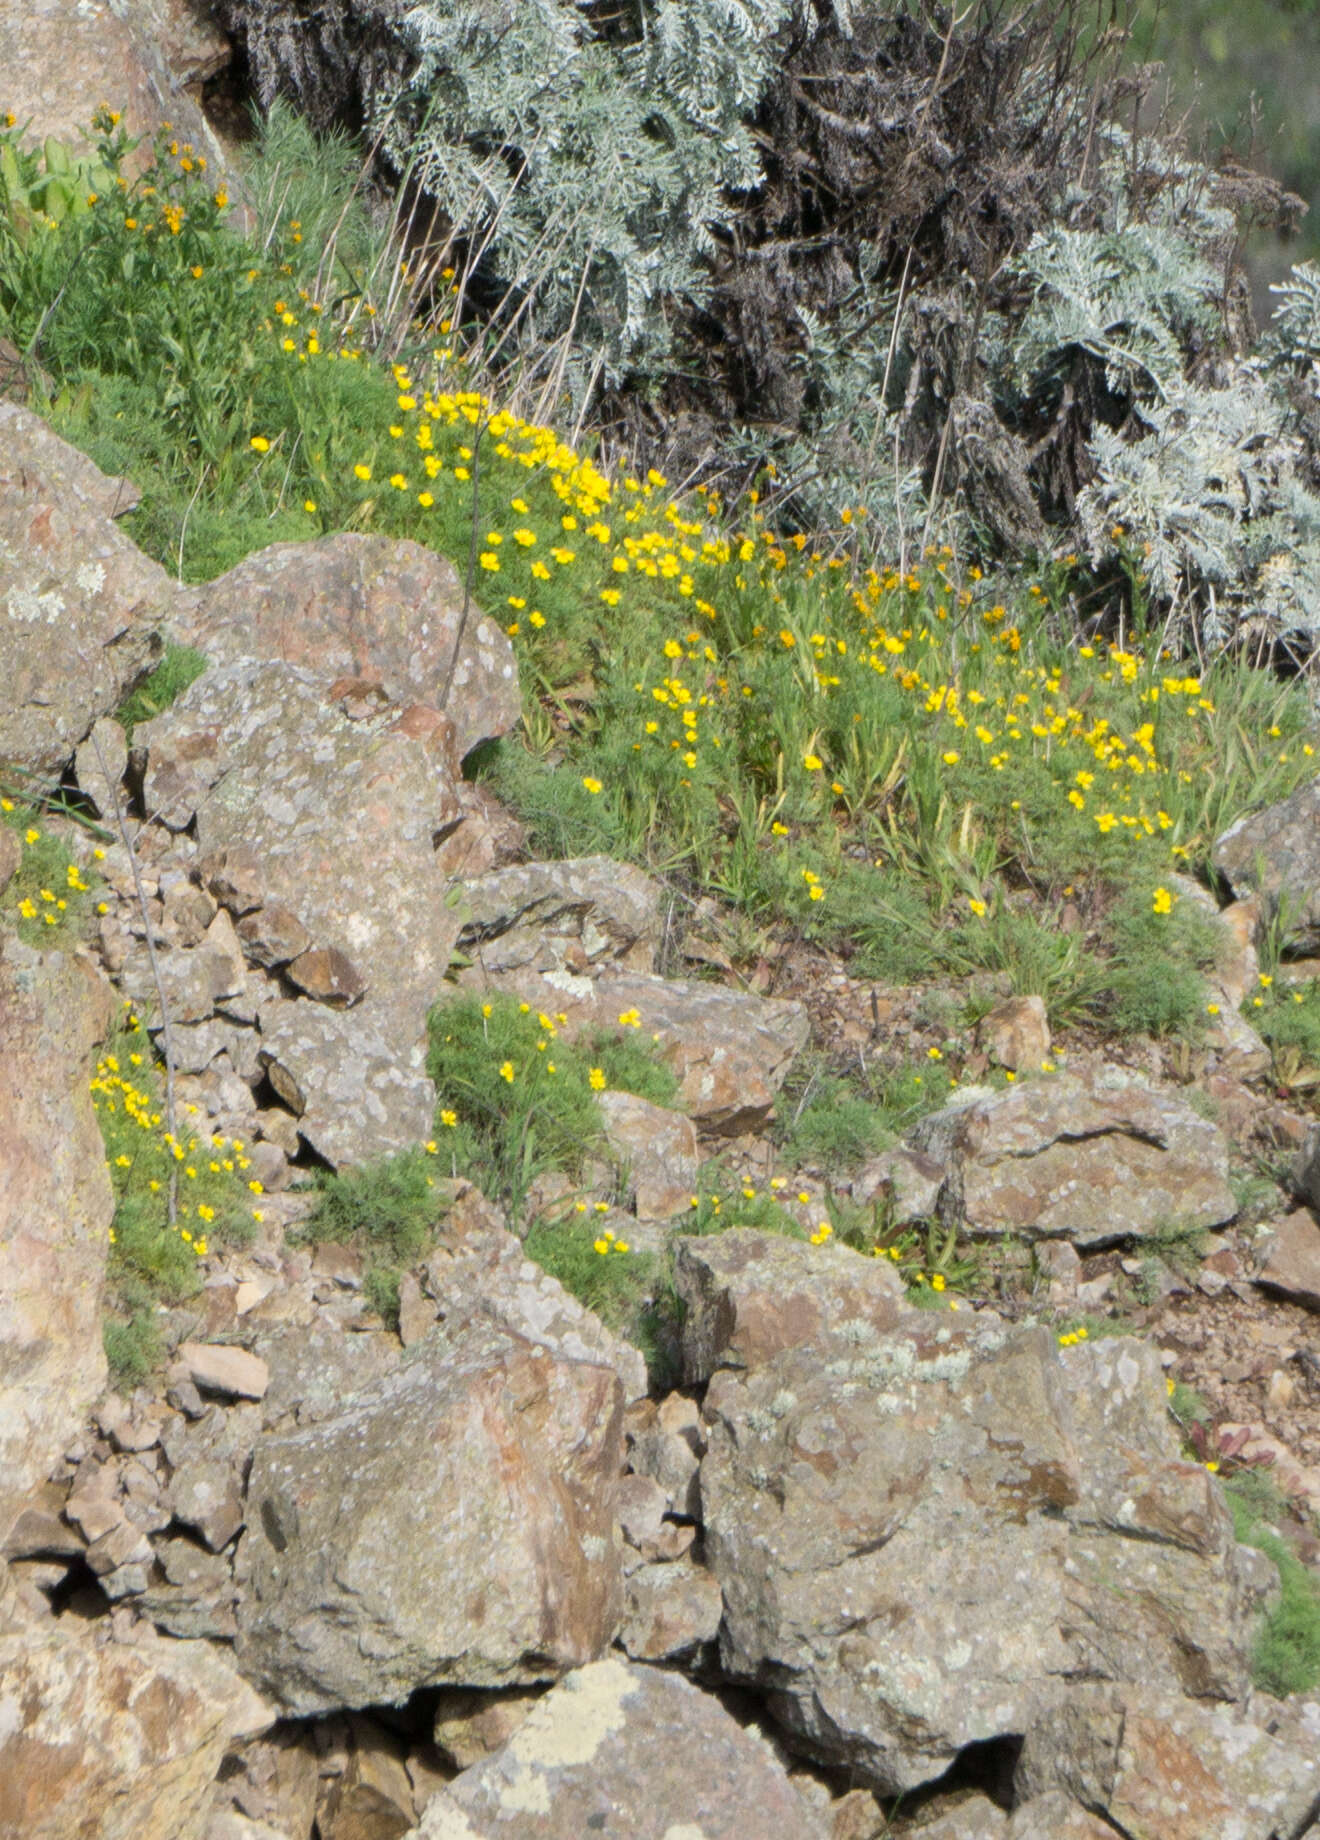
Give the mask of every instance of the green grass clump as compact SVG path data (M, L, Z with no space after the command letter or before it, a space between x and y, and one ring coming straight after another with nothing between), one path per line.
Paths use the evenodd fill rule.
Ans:
M437 1137L440 1152L454 1172L468 1176L519 1221L530 1185L542 1171L580 1176L587 1158L604 1150L603 1122L595 1094L612 1086L663 1102L675 1092L673 1077L625 1027L570 1044L560 1033L565 1018L548 1015L507 996L460 996L436 1006L431 1015L428 1065L439 1099Z
M1312 979L1298 986L1279 982L1277 969L1261 973L1258 988L1244 999L1241 1013L1267 1044L1272 1052L1274 1081L1282 1090L1305 1091L1320 1085L1320 983Z
M784 1153L792 1162L812 1164L843 1174L851 1173L868 1158L894 1141L880 1110L843 1080L829 1077L815 1082L786 1121L781 1141Z
M137 725L148 721L168 708L206 670L207 657L195 649L170 643L166 645L160 661L149 675L129 693L116 712L116 718L123 727L130 743Z
M314 1243L331 1242L360 1246L367 1260L363 1281L364 1296L389 1325L398 1326L400 1275L429 1251L444 1213L452 1198L452 1185L438 1176L435 1153L418 1148L321 1176L314 1210L299 1231L298 1238Z
M1250 1481L1254 1473L1247 1470L1224 1484L1238 1541L1260 1549L1277 1566L1280 1583L1280 1598L1266 1616L1257 1637L1252 1657L1252 1674L1255 1685L1278 1697L1311 1690L1320 1684L1320 1582L1264 1517L1264 1512L1280 1512L1279 1506Z

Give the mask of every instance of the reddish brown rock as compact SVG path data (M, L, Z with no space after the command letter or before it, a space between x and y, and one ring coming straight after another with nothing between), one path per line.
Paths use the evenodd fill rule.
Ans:
M0 1536L28 1491L45 1477L105 1381L100 1315L113 1198L88 1085L92 1070L92 1048L110 1023L109 992L86 964L57 952L44 956L10 939L0 957L0 1058L5 1068L7 1098L0 1110Z
M286 976L311 999L336 1007L346 1008L361 1000L368 988L367 980L354 962L339 947L311 947L287 965Z
M476 1316L451 1335L439 1330L411 1351L397 1368L357 1391L331 1416L302 1430L268 1436L256 1448L248 1487L247 1531L239 1550L239 1663L295 1714L402 1700L423 1685L513 1686L547 1679L602 1652L614 1633L620 1602L619 1560L613 1541L614 1494L622 1456L622 1390L613 1369L564 1358Z
M1265 1263L1257 1274L1257 1283L1311 1309L1320 1310L1320 1227L1309 1209L1303 1208L1295 1211L1273 1225Z
M142 1639L129 1646L75 1635L54 1618L31 1624L12 1612L0 1621L0 1704L12 1715L0 1721L0 1834L7 1840L69 1840L69 1836L94 1833L98 1840L200 1840L216 1775L228 1745L266 1729L274 1715L208 1643Z
M1234 1218L1238 1207L1228 1182L1228 1146L1223 1134L1176 1094L1122 1068L1103 1066L1021 1082L1002 1093L971 1089L912 1129L905 1143L945 1169L938 1211L976 1235L1022 1234L1028 1238L1064 1237L1084 1251L1143 1236L1163 1226L1214 1227Z
M93 114L108 101L122 116L121 127L142 145L126 159L127 170L143 169L154 137L167 121L181 140L191 141L209 160L217 177L223 153L200 107L200 84L230 60L231 48L207 10L183 0L145 0L131 8L82 4L77 0L0 0L0 106L13 112L35 144L51 137L64 141L76 154L84 149Z
M158 633L175 591L166 572L140 552L113 524L118 486L23 408L0 402L0 758L58 775L97 718L113 709L152 662L158 648ZM0 11L0 51L4 41L4 16Z
M462 582L449 559L410 541L343 532L313 542L280 543L246 558L225 575L179 598L174 632L222 663L240 658L277 659L307 668L328 686L342 679L341 695L356 683L364 714L376 713L375 703L427 707L435 720L457 641L464 596ZM501 629L476 606L471 607L444 716L452 723L458 755L509 731L522 713L512 647Z
M674 1279L686 1310L683 1328L684 1374L686 1384L701 1384L719 1367L754 1368L788 1348L826 1345L853 1323L874 1334L894 1327L904 1310L904 1283L889 1261L866 1258L839 1244L819 1246L747 1229L734 1229L716 1236L678 1241Z

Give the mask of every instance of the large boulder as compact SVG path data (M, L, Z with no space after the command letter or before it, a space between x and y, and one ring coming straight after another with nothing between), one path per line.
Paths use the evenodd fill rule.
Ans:
M680 1084L675 1104L709 1135L731 1135L760 1128L772 1116L775 1096L810 1035L807 1010L797 1001L760 997L713 983L672 979L603 967L597 976L579 975L567 969L539 973L527 967L491 974L477 965L462 973L461 980L468 988L501 990L518 996L534 1008L565 1017L563 1033L570 1042L583 1032L636 1030L640 1039L651 1042Z
M430 1094L423 1072L426 1016L447 970L462 918L447 899L450 881L436 859L436 840L463 821L452 732L438 716L418 724L393 712L354 720L311 671L279 662L244 661L205 672L168 711L136 730L135 743L145 751L144 798L170 828L195 827L201 870L212 892L238 921L237 941L255 964L269 965L281 958L280 938L295 955L283 969L308 996L263 1014L261 1055L282 1098L301 1116L303 1136L335 1165L398 1147L426 1135Z
M966 1745L1021 1735L1057 1704L1071 1677L1125 1681L1232 1702L1246 1690L1251 1627L1264 1588L1256 1557L1235 1546L1231 1519L1217 1485L1201 1466L1181 1460L1156 1351L1126 1339L1062 1349L1046 1330L915 1311L881 1334L856 1317L817 1342L789 1348L749 1372L717 1371L705 1399L710 1442L701 1473L707 1559L725 1594L720 1657L729 1676L757 1684L797 1745L882 1793L903 1792L939 1777Z
M1289 943L1308 952L1320 949L1320 779L1311 779L1286 799L1236 821L1215 843L1212 860L1238 900L1259 893L1272 909L1282 913Z
M854 1331L876 1334L892 1328L904 1312L905 1286L891 1263L863 1257L845 1246L829 1242L822 1247L747 1229L734 1229L712 1237L680 1239L676 1248L675 1284L684 1305L683 1340L684 1376L687 1385L702 1385L718 1367L755 1368L783 1351Z
M31 1618L0 1599L0 1840L70 1840L70 1836L94 1835L97 1840L201 1840L214 1782L227 1748L268 1728L275 1714L210 1644L138 1637L131 1645L97 1639L83 1627L75 1634L63 1620Z
M576 1840L597 1832L643 1840L825 1840L826 1826L797 1791L765 1739L739 1724L719 1702L678 1676L611 1657L570 1674L538 1703L499 1753L473 1765L433 1797L407 1840Z
M1000 1093L976 1088L923 1120L909 1133L905 1144L943 1172L937 1206L942 1217L978 1236L1016 1235L1027 1239L1064 1238L1086 1251L1169 1228L1215 1227L1233 1218L1238 1208L1228 1181L1228 1144L1221 1131L1180 1097L1121 1067L1101 1067L1021 1083Z
M112 711L153 660L174 590L168 575L116 529L112 519L136 501L125 481L110 480L26 409L0 401L0 758L57 776L98 717ZM10 68L3 55L4 21L0 12L0 69Z
M622 1455L622 1390L613 1369L556 1355L477 1316L463 1329L425 1337L400 1364L313 1426L266 1438L256 1449L248 1486L247 1531L239 1556L239 1666L296 1715L398 1700L427 1685L502 1687L552 1678L601 1654L613 1634L621 1605L619 1560L614 1541L614 1498Z
M1138 1684L1119 1687L1082 1681L1027 1733L1015 1776L1017 1790L1031 1798L1064 1790L1108 1818L1110 1830L1141 1840L1272 1840L1301 1833L1320 1802L1320 1699L1311 1694L1283 1705L1259 1695L1246 1706L1196 1701Z
M540 973L563 970L585 976L611 965L651 973L661 937L660 888L643 870L599 856L515 865L465 881L464 890L467 914L458 946L489 975L528 970Z
M48 1474L106 1380L100 1316L113 1197L89 1087L93 1044L105 1033L110 1014L107 990L83 961L59 953L39 954L10 939L0 956L0 1051L6 1071L7 1097L0 1111L0 1536L24 1494Z
M473 604L459 645L464 594L462 581L450 560L408 540L341 532L312 542L281 542L247 557L224 576L179 595L171 625L175 636L227 664L242 658L275 659L307 668L326 684L352 678L359 697L370 687L392 705L438 707L452 663L453 680L445 712L452 722L459 756L513 728L521 712L517 670L511 644L500 628Z

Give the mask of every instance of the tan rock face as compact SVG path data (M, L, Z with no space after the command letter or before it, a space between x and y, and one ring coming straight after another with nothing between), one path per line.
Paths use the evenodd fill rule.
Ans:
M438 705L457 642L464 587L451 561L414 542L345 532L307 543L281 543L248 557L227 574L180 597L175 616L175 633L221 663L243 658L276 659L310 669L325 685L348 677L400 707ZM453 722L459 756L513 728L521 712L516 664L508 638L477 606L471 606L445 713Z
M446 734L403 734L386 716L354 721L329 702L313 674L293 665L247 661L206 672L169 711L139 729L134 741L147 750L146 799L175 827L195 820L203 873L212 895L241 916L237 936L227 912L218 917L241 970L245 946L258 966L278 962L296 946L293 978L309 993L306 1001L273 1004L261 1019L260 1055L281 1098L299 1115L302 1134L331 1163L361 1160L427 1137L433 1100L423 1070L426 1014L443 980L462 917L445 901L450 880L436 862L435 839L462 816L456 790L457 766ZM217 1000L209 989L185 992L192 1014ZM197 953L180 954L190 972Z
M757 1367L788 1348L824 1344L851 1322L873 1335L892 1328L905 1312L903 1280L888 1262L867 1259L838 1244L819 1247L747 1229L734 1229L714 1237L682 1239L676 1249L675 1283L686 1308L683 1329L684 1378L687 1385L702 1385L719 1367Z
M1015 1071L1037 1070L1050 1055L1051 1037L1044 1002L1038 995L1011 999L999 1005L984 1018L978 1029L978 1042L1000 1066Z
M131 504L120 483L108 479L25 409L0 401L0 758L57 773L98 718L115 707L135 680L149 667L174 589L167 575L113 526L112 515ZM0 69L16 68L4 59L4 13L0 9Z
M1285 906L1288 942L1298 950L1314 951L1320 944L1320 782L1312 779L1287 799L1240 819L1215 842L1214 863L1239 900L1258 894L1265 912Z
M699 1163L696 1129L684 1115L653 1104L628 1092L603 1092L598 1099L604 1120L606 1140L612 1152L627 1167L629 1195L639 1221L665 1221L687 1212L698 1175Z
M265 1439L254 1456L248 1491L247 1532L240 1550L239 1665L296 1713L398 1701L422 1685L508 1686L548 1679L602 1652L613 1634L620 1603L619 1561L613 1538L614 1493L622 1455L622 1390L612 1369L562 1358L479 1319L449 1339L439 1332L410 1351L399 1368L359 1391L338 1413L307 1429Z
M537 1703L500 1755L474 1765L431 1799L409 1840L523 1840L580 1840L596 1831L615 1831L634 1840L826 1840L824 1823L799 1794L764 1739L740 1726L719 1702L676 1675L610 1658L571 1674Z
M23 124L31 121L30 138L38 143L51 135L78 147L96 109L107 101L123 114L122 127L148 144L167 118L182 139L190 139L215 162L221 153L196 101L183 86L199 83L229 62L230 46L211 20L184 0L147 0L130 8L79 5L77 0L0 0L0 71L4 71L4 102ZM145 164L144 152L129 158L129 168Z
M0 1635L0 1705L19 1714L0 1723L0 1835L5 1840L68 1840L71 1835L95 1832L98 1840L200 1840L209 1806L212 1785L228 1744L268 1727L274 1714L214 1650L202 1643L147 1640L127 1646L71 1636L55 1620L32 1624L11 1617Z
M5 1529L20 1497L45 1477L103 1384L106 1370L101 1341L100 1312L113 1199L89 1088L93 1045L109 1022L108 995L85 964L59 953L41 955L10 940L0 961L0 1056L6 1071L7 1098L0 1110L0 1533Z
M1257 1573L1234 1542L1231 1519L1213 1478L1180 1458L1156 1351L1123 1339L1061 1350L1050 1333L919 1312L880 1335L844 1328L830 1344L790 1348L749 1373L717 1372L706 1396L711 1442L701 1470L707 1560L724 1590L721 1660L733 1677L773 1683L770 1706L809 1754L847 1767L876 1792L897 1793L938 1777L964 1745L1027 1730L1069 1691L1068 1677L1138 1681L1227 1701L1243 1692L1258 1596Z
M1124 1237L1140 1237L1165 1225L1215 1227L1233 1218L1237 1206L1228 1182L1228 1146L1221 1132L1174 1094L1120 1068L1097 1068L1078 1075L1050 1075L998 1093L968 1091L963 1101L921 1121L905 1141L946 1170L938 1206L942 1216L962 1223L973 1234L1019 1233L1029 1238L1062 1237L1084 1250L1107 1246Z
M1310 1695L1281 1705L1263 1698L1246 1707L1183 1699L1144 1685L1114 1686L1079 1683L1064 1703L1027 1733L1015 1785L1028 1795L1062 1789L1107 1815L1116 1831L1166 1840L1272 1840L1275 1835L1301 1833L1320 1793L1320 1704Z

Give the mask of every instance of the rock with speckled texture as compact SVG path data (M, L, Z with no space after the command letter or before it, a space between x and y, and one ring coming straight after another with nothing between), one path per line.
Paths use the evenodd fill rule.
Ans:
M1249 1646L1266 1583L1254 1556L1237 1547L1219 1484L1198 1464L1181 1461L1156 1350L1127 1339L1061 1349L1046 1330L915 1311L882 1334L862 1320L837 1326L827 1345L793 1346L749 1372L717 1371L706 1396L710 1444L700 1472L707 1561L724 1590L721 1660L732 1677L769 1685L767 1704L805 1750L882 1793L904 1792L938 1777L965 1745L1023 1732L1055 1706L1070 1676L1145 1681L1164 1690L1232 1700L1246 1689Z
M714 1699L677 1675L610 1658L570 1674L539 1702L502 1750L465 1771L429 1801L418 1825L404 1840L557 1840L580 1840L596 1831L626 1835L628 1840L827 1840L825 1824L797 1791L764 1738L742 1726Z
M58 775L97 719L113 710L158 654L158 637L176 590L165 570L145 556L113 523L115 512L131 508L132 494L124 482L109 479L31 413L11 403L0 403L0 758Z
M839 1242L820 1247L751 1229L733 1229L712 1237L680 1239L675 1250L675 1284L684 1304L683 1339L684 1378L688 1385L702 1385L718 1367L755 1368L787 1348L811 1344L818 1347L863 1326L873 1335L893 1327L905 1310L905 1286L891 1263L863 1257Z
M1061 1788L1108 1817L1114 1829L1137 1840L1269 1840L1297 1834L1320 1800L1320 1695L1296 1696L1283 1705L1259 1694L1244 1706L1188 1699L1144 1685L1118 1686L1079 1682L1052 1712L1028 1730L1014 1781L1019 1792L1030 1797Z
M180 595L171 619L174 636L203 650L218 663L244 658L276 659L308 668L326 685L343 678L376 688L390 704L439 706L452 659L453 682L444 711L454 724L458 755L511 730L521 713L517 668L510 642L498 625L473 604L454 660L464 597L462 582L451 560L409 540L343 531L312 542L282 542L249 556L222 577Z
M95 1835L97 1840L198 1840L206 1824L213 1782L228 1745L264 1731L276 1716L214 1647L205 1642L143 1637L129 1645L99 1639L83 1625L75 1632L59 1619L30 1620L0 1593L0 1840L70 1840L70 1835ZM9 1709L21 1709L20 1719L4 1716Z
M622 1458L622 1390L613 1369L560 1356L478 1316L452 1332L436 1331L407 1352L400 1363L313 1426L265 1438L256 1448L248 1487L247 1532L239 1552L238 1661L243 1671L296 1715L402 1700L424 1685L504 1687L550 1679L600 1654L612 1638L621 1606L621 1578L614 1532L614 1500Z
M195 822L202 867L243 860L242 877L217 870L211 879L222 901L231 895L243 914L243 935L257 960L269 957L252 914L269 902L309 940L299 963L346 967L341 977L303 980L323 1000L267 1003L260 1018L262 1060L308 1142L334 1165L397 1149L428 1136L431 1098L424 1072L426 1013L442 983L461 921L435 853L437 837L463 819L457 792L457 765L447 731L403 727L388 714L357 721L328 699L314 673L292 664L246 660L206 672L166 713L137 729L135 744L146 751L145 798L176 829Z
M662 932L659 885L637 867L599 856L515 865L467 880L464 889L467 916L459 941L460 948L489 975L519 971L547 972L561 970L584 976L611 965L651 973Z
M0 1052L6 1072L7 1099L0 1109L0 1538L27 1492L46 1476L104 1383L106 1370L100 1328L109 1229L115 1204L88 1084L92 1069L92 1047L111 1021L110 991L83 962L61 952L41 953L10 939L0 955Z
M1223 1133L1178 1095L1120 1067L1103 1066L1024 1082L1000 1093L971 1088L909 1131L905 1143L945 1171L938 1204L940 1216L977 1235L1067 1239L1083 1251L1150 1234L1162 1226L1214 1227L1234 1218L1238 1207L1228 1182L1228 1145Z

